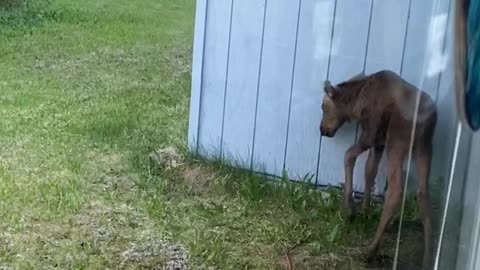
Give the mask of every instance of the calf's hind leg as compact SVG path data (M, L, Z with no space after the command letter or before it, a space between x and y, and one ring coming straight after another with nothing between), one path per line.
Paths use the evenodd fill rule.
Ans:
M405 150L409 148L402 145L396 147L388 148L387 152L388 158L388 188L386 193L384 205L381 217L373 240L366 250L366 254L369 259L376 255L377 250L386 228L390 220L394 214L401 200L403 192L402 187L402 165L406 155Z
M424 235L424 242L423 269L427 269L430 265L431 259L431 253L432 249L431 245L432 241L432 230L430 196L429 194L428 181L430 170L431 163L432 147L430 142L417 148L415 154L417 174L418 179L417 200L420 211L422 221L423 225Z

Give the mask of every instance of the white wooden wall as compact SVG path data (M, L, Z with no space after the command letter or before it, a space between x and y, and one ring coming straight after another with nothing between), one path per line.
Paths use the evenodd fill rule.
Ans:
M337 185L343 182L343 153L356 140L357 128L354 124L343 127L334 138L320 138L319 126L322 115L323 81L327 78L336 84L362 71L370 73L383 69L391 69L432 96L438 103L440 114L436 135L433 176L445 176L453 141L453 129L455 120L452 116L454 105L451 68L449 61L451 36L446 36L453 9L448 0L197 0L189 137L190 149L209 157L221 156L243 167L278 176L285 170L292 179L301 179L307 175L314 175L311 181L319 185ZM355 173L355 189L363 192L363 177L364 155L357 162ZM385 160L378 177L377 193L382 193L385 179Z

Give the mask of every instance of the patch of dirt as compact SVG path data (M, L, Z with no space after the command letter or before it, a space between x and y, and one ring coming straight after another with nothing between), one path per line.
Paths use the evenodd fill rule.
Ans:
M283 258L284 262L284 266L286 270L301 269L336 269L335 267L345 260L345 256L340 256L336 254L330 253L319 255L313 255L307 250L309 249L299 247L290 254L284 254Z
M349 270L391 270L395 252L397 233L394 231L385 234L378 254L373 260L366 262L363 253L364 249L369 242L359 243L355 246L346 247L336 253L312 254L308 246L298 246L287 252L283 252L278 260L281 268L286 270L301 269ZM413 224L405 223L401 238L397 269L402 270L415 270L420 268L423 252L423 239L422 228L417 223Z
M130 197L137 194L136 176L127 173L127 162L123 155L113 153L111 154L105 155L96 154L95 163L92 165L99 167L100 175L92 176L96 179L93 183L94 191L100 193L113 192Z
M165 239L155 231L154 226L145 216L141 215L133 209L126 205L122 205L112 208L101 204L95 203L77 216L74 225L84 230L84 233L90 241L108 250L113 242L126 243L119 246L112 252L121 260L120 269L157 269L180 270L188 269L187 262L188 254L186 250L183 246L171 242Z
M99 59L104 59L114 63L116 62L124 64L132 63L136 64L141 62L141 60L138 56L134 54L133 50L127 50L105 47L97 50L67 58L58 57L54 58L50 58L46 60L42 59L38 60L30 67L26 68L27 71L34 70L38 70L47 69L57 71L67 72L72 73L77 71L88 64L96 63L99 62Z
M128 249L121 254L123 259L121 264L123 268L127 265L134 265L137 267L154 267L148 269L182 270L188 270L188 255L185 249L179 245L172 244L164 240L152 239L148 241L137 243L132 243Z
M118 192L122 194L132 193L136 191L137 187L133 178L128 176L120 175L109 175L107 174L94 183L96 191L101 192L107 192L111 191Z
M214 170L210 168L206 168L200 165L192 166L183 168L180 172L180 174L183 179L184 183L190 194L197 195L204 194L211 190L212 186L213 186L213 182L217 175Z
M180 270L188 269L188 252L182 245L171 240L161 234L147 217L132 207L126 204L109 204L104 202L96 201L87 205L76 214L60 224L37 222L28 222L32 225L16 233L4 234L0 237L1 252L10 251L9 255L19 261L27 262L37 266L45 266L40 269L70 269L75 265L83 265L90 269L157 269Z
M181 165L183 160L183 156L180 154L178 152L174 147L166 147L168 148L159 149L153 152L149 155L149 159L151 167L151 168L156 169L164 169L168 170L172 168L175 168Z
M214 180L217 176L215 170L207 166L203 166L200 164L187 165L183 163L184 157L173 147L168 147L160 149L153 152L149 155L150 166L153 170L164 171L168 171L172 170L178 180L182 181L189 194L194 195L199 195L204 194L211 190Z
M114 153L104 154L96 152L92 152L90 155L95 159L95 163L99 166L101 166L106 173L121 173L125 171L127 162L126 158L122 155L117 153Z
M170 53L166 54L165 59L167 63L173 70L175 76L179 76L187 74L191 71L191 66L192 46L186 46L184 41L182 45L176 46L174 48Z

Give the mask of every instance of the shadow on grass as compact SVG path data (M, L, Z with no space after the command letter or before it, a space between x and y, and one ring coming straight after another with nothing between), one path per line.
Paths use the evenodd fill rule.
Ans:
M212 157L207 160L197 155L185 153L186 157L182 167L166 170L156 170L146 169L139 186L144 192L149 215L190 248L194 264L198 266L215 266L225 269L251 268L258 269L287 269L285 263L290 260L297 269L374 269L380 267L387 267L391 264L396 236L395 225L386 236L379 259L373 264L364 263L362 255L363 249L373 235L381 212L381 205L376 205L368 217L356 219L352 222L346 222L340 213L341 193L339 189L333 187L320 189L310 183L308 175L301 181L296 182L288 180L288 174L276 179L234 166L235 162L228 163L219 158ZM418 234L419 226L405 226L403 240L407 243L400 252L401 260L413 264L417 263L411 255L417 256L419 239ZM406 225L415 220L415 214L411 214L410 203L407 210ZM191 192L200 185L209 186L198 192ZM344 268L347 264L358 268Z

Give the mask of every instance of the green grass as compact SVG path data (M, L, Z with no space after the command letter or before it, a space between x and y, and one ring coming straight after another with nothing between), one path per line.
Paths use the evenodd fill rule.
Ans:
M339 209L339 193L335 190L321 192L309 186L285 181L270 182L253 174L187 155L184 165L170 170L156 170L150 166L148 154L157 149L172 146L185 153L190 83L191 52L194 12L194 0L87 0L77 1L55 0L35 12L11 13L0 11L0 36L0 150L0 254L0 266L9 266L15 269L112 269L149 269L165 262L163 256L136 261L125 260L125 253L133 245L152 245L160 240L181 245L188 251L190 269L281 269L287 253L299 269L361 269L361 249L372 235L380 209L375 209L372 218L349 224L342 220Z

